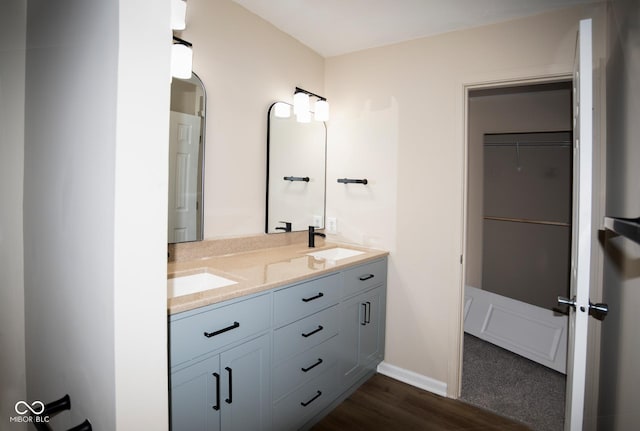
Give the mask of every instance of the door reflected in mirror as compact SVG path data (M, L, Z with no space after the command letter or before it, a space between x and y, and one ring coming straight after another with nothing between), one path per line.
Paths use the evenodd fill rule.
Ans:
M168 243L174 243L203 240L203 167L204 159L206 94L203 83L198 76L194 73L190 79L184 80L173 78L171 86L169 158L168 232Z
M297 122L295 116L283 117L276 116L275 106L283 106L285 102L276 102L270 107L268 116L267 175L266 233L272 233L307 230L309 226L324 228L326 160L326 126L324 122L313 121L305 123Z

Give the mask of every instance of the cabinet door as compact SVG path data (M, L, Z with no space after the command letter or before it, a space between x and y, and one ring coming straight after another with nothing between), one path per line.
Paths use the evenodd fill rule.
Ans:
M220 356L220 369L223 377L221 395L222 401L222 431L250 431L271 430L270 366L270 338L268 333L256 339L224 352Z
M359 354L359 338L360 326L364 324L364 307L359 296L355 297L342 303L340 312L341 322L339 336L339 357L340 369L344 386L350 386L352 382L352 378L357 374Z
M383 287L378 287L360 296L361 311L364 315L363 321L365 325L360 325L359 346L359 365L369 368L376 365L377 361L382 359L382 355L384 342L384 318L385 310L383 298Z
M341 304L341 324L339 337L339 352L341 372L343 377L343 386L348 387L361 377L365 369L374 368L382 357L384 346L384 321L385 317L384 288L380 286L349 299Z
M218 390L220 383L219 357L215 356L176 372L172 373L171 378L170 398L171 402L171 430L176 431L220 431L220 409L222 401L219 397Z

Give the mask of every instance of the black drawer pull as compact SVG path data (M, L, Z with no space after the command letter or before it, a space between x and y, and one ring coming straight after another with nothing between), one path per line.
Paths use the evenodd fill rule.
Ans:
M233 324L225 328L212 332L204 332L204 336L208 338L210 338L223 333L239 327L240 326L239 322L235 321Z
M319 325L318 324L318 328L308 333L302 333L301 335L306 338L324 329L323 326Z
M225 370L228 371L229 378L228 393L228 398L226 399L225 400L226 403L231 404L232 402L232 369L229 367L225 367Z
M306 402L301 402L301 405L304 407L308 406L310 404L315 400L322 395L322 392L318 390L315 396L305 403Z
M371 324L371 302L367 301L366 304L366 311L367 311L365 319L365 323L369 324L370 322Z
M306 298L302 298L302 301L305 302L309 302L322 297L325 295L321 292L318 293L318 294L312 297Z
M318 358L317 362L306 368L301 368L302 371L306 373L307 372L319 365L323 363L323 360L320 358Z
M365 325L367 324L367 317L366 319L367 311L367 307L366 303L362 303L360 304L363 308L362 315L362 319L360 322L360 324L364 326Z
M212 408L217 411L220 409L220 375L217 373L213 373L214 378L215 376L216 382L216 403Z
M368 280L372 278L374 278L374 274L368 274L366 275L360 276L359 279L360 281L364 281Z

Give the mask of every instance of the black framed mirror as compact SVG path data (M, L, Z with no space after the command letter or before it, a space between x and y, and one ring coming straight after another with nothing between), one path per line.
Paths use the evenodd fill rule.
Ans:
M289 105L289 112L292 106L284 102L275 102L268 110L267 148L267 169L266 216L265 233L274 233L307 230L309 226L324 228L326 179L326 123L317 121L298 122L294 116L283 117L276 115L276 104Z
M168 243L174 243L203 240L203 208L205 130L206 116L206 94L203 82L194 72L190 79L185 80L173 78L171 86L169 164L168 228Z

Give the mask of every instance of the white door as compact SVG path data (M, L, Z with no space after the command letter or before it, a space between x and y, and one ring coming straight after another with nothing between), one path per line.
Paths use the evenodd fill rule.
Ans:
M590 19L580 21L574 68L573 93L574 141L574 163L573 210L574 218L572 240L571 275L571 302L575 301L570 311L569 330L567 388L567 396L565 420L565 430L577 431L582 430L585 388L587 346L591 261L591 245L593 240L592 217L593 136L592 57L592 23Z
M171 111L170 118L169 174L168 219L168 241L171 243L175 242L192 241L196 240L197 228L198 167L201 119L197 116Z

